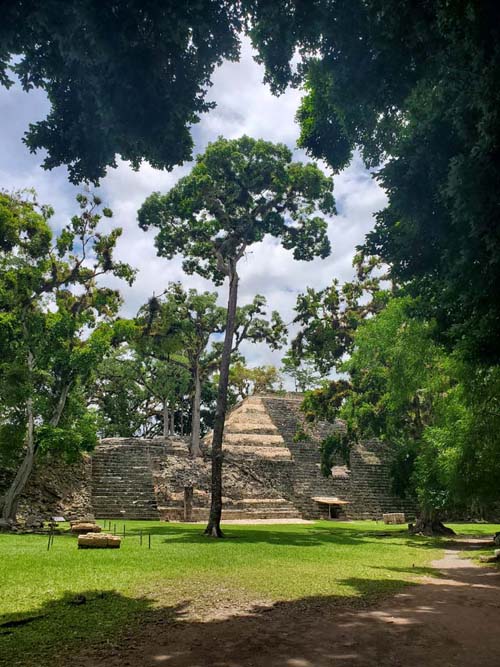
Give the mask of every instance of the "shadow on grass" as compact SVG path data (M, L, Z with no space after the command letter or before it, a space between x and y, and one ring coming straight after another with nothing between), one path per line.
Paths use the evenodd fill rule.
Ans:
M78 592L68 592L56 599L47 602L35 609L22 613L0 615L0 665L19 666L44 665L62 651L73 651L89 643L98 645L104 650L116 644L117 632L125 625L133 626L134 622L140 618L145 618L152 609L152 601L145 598L133 599L111 590L85 590ZM186 604L182 603L170 609L162 609L165 619L181 617ZM70 664L64 661L60 664Z
M317 596L243 608L221 606L216 595L206 617L196 617L196 604L187 601L171 606L154 607L149 600L127 598L113 591L87 591L69 594L9 620L31 619L27 624L7 627L0 634L0 656L9 666L38 667L49 664L53 667L130 666L141 667L164 664L170 667L185 667L217 665L221 667L314 667L417 664L436 665L449 664L450 655L460 655L460 664L496 665L500 647L500 634L491 631L491 618L488 625L487 610L496 603L500 589L500 577L493 572L466 566L443 571L447 579L434 586L410 586L400 578L375 582L368 578L351 577L338 582L356 592L356 597ZM460 609L461 632L457 635L450 612L449 601ZM401 593L373 609L374 594L388 594L397 591ZM439 627L439 640L430 654L422 653L435 637ZM457 582L474 584L470 586L456 586ZM420 575L426 568L415 568ZM468 623L469 616L477 622ZM420 655L422 662L413 661Z
M161 524L155 523L150 526L140 527L124 522L116 525L116 532L113 524L110 532L129 540L139 542L142 535L142 544L147 548L150 535L152 546L159 541L164 544L211 545L215 549L236 540L240 544L267 544L285 548L294 547L303 548L329 545L336 546L352 546L374 544L398 548L402 546L423 549L441 549L447 544L443 538L433 538L410 535L407 530L386 531L381 527L380 533L372 528L364 530L358 527L336 527L330 524L297 525L291 524L283 524L277 527L270 524L261 526L231 525L223 527L225 537L221 539L214 539L203 535L204 527L196 524ZM65 532L60 536L75 539L69 532Z
M202 633L213 624L194 619L190 608L193 603L189 600L170 606L159 607L147 598L129 598L115 591L86 590L78 592L67 592L60 597L23 613L0 615L0 663L14 667L40 667L49 664L53 667L72 665L110 665L109 658L136 648L135 638L146 630L152 634L147 641L148 645L157 637L163 641L175 630ZM276 603L270 606L254 605L234 618L223 621L221 627L229 627L238 636L248 620L265 625L270 614L309 613L320 617L328 608L363 608L382 594L390 594L409 584L405 581L396 579L381 581L359 578L346 578L338 583L355 592L355 597L337 596L320 596ZM124 664L140 664L133 660ZM192 638L195 645L199 642ZM210 662L200 664L216 664Z

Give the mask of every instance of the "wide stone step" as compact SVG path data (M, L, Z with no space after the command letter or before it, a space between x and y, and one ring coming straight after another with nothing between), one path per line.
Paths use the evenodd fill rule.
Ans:
M284 440L280 434L263 435L258 433L246 433L230 432L224 434L223 446L225 444L234 446L245 445L251 445L257 447L264 447L281 445L285 446Z
M291 455L289 450L285 447L259 447L257 452L255 447L246 445L227 445L222 449L227 455L236 458L252 460L255 459L268 459L286 461L291 460Z
M285 519L298 519L302 518L300 514L297 510L256 510L252 511L248 510L244 510L222 509L222 520L244 520L253 521L257 519L266 519L270 520ZM175 506L159 507L160 515L163 518L171 521L184 521L184 509ZM194 508L192 512L192 521L202 521L208 519L209 512L209 508Z
M108 497L101 497L93 498L93 505L96 506L106 507L117 506L124 507L128 506L135 507L143 506L152 507L156 507L156 499L152 497L135 498L135 497L120 499L115 499Z
M225 435L230 434L243 434L276 435L280 437L282 442L282 439L277 428L273 426L269 426L263 425L258 420L253 424L245 424L245 428L243 432L239 424L228 424L225 426L224 433Z
M97 501L101 499L112 500L116 498L123 502L130 500L145 499L154 499L155 495L152 489L148 491L126 492L125 491L119 492L113 492L106 489L93 490L92 496L94 501Z
M160 519L160 515L157 511L150 513L142 512L137 514L130 512L125 512L127 513L117 515L116 513L100 512L95 514L97 520L102 519L116 520L117 522L121 522L129 520L154 520L158 521ZM117 526L117 533L119 534L121 526Z

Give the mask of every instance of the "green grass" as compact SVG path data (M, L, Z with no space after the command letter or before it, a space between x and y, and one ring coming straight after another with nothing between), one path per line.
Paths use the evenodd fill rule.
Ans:
M225 540L213 540L202 536L202 526L153 522L126 522L127 533L120 550L77 550L76 537L66 534L56 535L52 549L47 552L47 537L40 535L0 535L0 664L19 665L43 665L49 660L56 666L59 657L83 645L116 640L120 632L161 609L163 616L178 617L182 609L188 607L191 615L200 615L215 606L327 597L333 601L361 604L377 595L395 591L428 570L429 562L440 555L439 541L422 538L410 538L397 527L369 522L338 523L328 522L292 525L227 526ZM464 533L493 533L495 527L459 525L458 531ZM148 549L147 537L139 544L139 530L152 533L152 548ZM25 625L4 625L31 618Z

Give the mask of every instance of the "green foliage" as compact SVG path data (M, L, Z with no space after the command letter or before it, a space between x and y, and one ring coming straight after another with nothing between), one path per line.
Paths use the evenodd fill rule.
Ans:
M500 92L498 77L500 62L500 7L494 0L455 2L414 2L410 0L355 0L343 3L318 0L312 3L248 3L251 38L266 69L266 77L276 91L282 91L289 83L305 85L305 96L297 115L301 128L300 143L313 157L325 159L335 171L344 168L357 149L369 167L378 167L375 176L388 194L389 205L378 214L375 229L368 234L364 251L381 257L397 282L410 283L414 294L423 296L420 306L424 317L435 320L435 335L451 347L458 346L474 359L495 363L499 362L500 308L496 295L499 278L500 243L497 228L500 169L498 161ZM304 58L294 74L290 63L297 50Z
M249 246L263 239L266 234L281 238L284 247L293 250L294 258L309 261L315 256L326 257L330 251L326 230L326 221L314 213L317 209L326 214L335 212L331 181L314 164L293 163L291 151L284 145L243 137L236 140L219 139L209 145L204 153L197 156L195 165L188 176L183 177L166 195L155 193L146 200L139 211L139 224L144 229L154 226L158 228L156 243L159 255L171 258L178 253L184 256L183 269L189 273L198 273L220 285L228 273L229 265L239 260Z
M380 266L376 258L365 258L361 253L354 257L353 264L356 270L356 279L340 286L338 280L334 279L329 287L319 290L309 288L297 297L294 322L302 326L292 342L291 361L307 360L324 376L333 368L339 369L345 357L351 350L356 329L363 320L376 314L384 308L390 296L389 290L383 288L383 282L387 277L380 272Z
M121 230L116 229L107 234L98 231L100 201L89 195L80 195L78 199L80 210L53 242L48 220L52 212L50 208L39 206L33 194L22 193L11 195L1 193L0 202L0 452L14 462L25 443L27 425L30 413L34 422L34 451L42 453L53 451L73 457L78 450L91 448L96 442L94 417L87 411L88 387L92 383L94 370L113 342L112 321L121 302L118 291L98 285L99 276L109 274L132 281L135 273L128 265L115 261L113 254Z
M282 360L282 373L287 376L291 377L294 381L296 391L303 392L318 386L321 380L320 374L316 371L314 361L308 357L304 359L299 357L297 353L292 347L287 351Z
M336 465L350 465L350 454L351 444L348 434L343 432L338 431L328 436L321 442L321 472L326 477L330 477L332 466Z
M164 405L178 414L177 425L178 429L181 415L186 428L190 419L188 398L191 390L191 378L187 369L176 361L183 358L179 355L172 355L172 361L165 361L144 355L142 347L136 348L133 344L123 344L107 356L98 367L93 392L93 403L96 407L99 432L104 437L151 437L163 435L164 425Z
M0 84L10 87L13 79L9 69L18 77L24 89L40 88L46 92L51 106L48 117L30 125L24 140L31 151L45 150L44 167L48 169L67 164L72 182L97 181L104 176L108 167L116 167L116 154L136 168L146 159L154 168L170 168L190 158L193 144L189 128L214 105L205 99L213 69L225 59L237 59L241 24L238 5L224 1L168 3L69 3L63 0L27 4L18 0L4 2L0 34Z
M229 381L230 403L234 403L243 399L250 395L276 391L281 385L281 377L276 367L270 366L246 367L242 361L237 361L230 366Z
M305 429L304 426L300 426L296 431L293 437L293 442L295 443L306 442L310 440L310 436Z
M312 422L318 419L321 419L333 422L337 419L339 412L345 401L351 394L351 384L346 379L339 379L326 382L319 388L307 392L301 407L307 421Z
M182 412L185 427L188 431L192 418L192 403L197 373L201 384L201 432L205 433L211 426L215 396L213 384L223 345L216 339L224 333L226 322L226 309L217 305L218 294L191 289L185 290L180 283L171 283L160 296L151 298L140 310L134 321L117 320L113 326L115 340L122 344L103 360L98 370L93 400L98 408L99 431L104 436L153 436L162 434L163 405L177 413L177 426ZM237 350L243 341L263 342L275 349L283 344L287 329L276 311L268 315L265 298L257 294L252 302L237 308L235 337L232 350L237 372L239 355ZM252 369L252 384L257 383L259 391L262 383L257 369ZM266 385L270 386L278 378L274 368L274 375Z
M391 301L384 312L362 324L355 337L355 349L343 369L349 373L351 389L340 411L351 429L362 437L379 437L393 446L396 456L393 469L395 488L401 494L416 495L421 507L427 515L465 509L479 513L500 499L496 483L500 445L498 425L498 375L495 369L472 366L456 353L450 355L434 341L433 326L413 317L413 301L407 297Z

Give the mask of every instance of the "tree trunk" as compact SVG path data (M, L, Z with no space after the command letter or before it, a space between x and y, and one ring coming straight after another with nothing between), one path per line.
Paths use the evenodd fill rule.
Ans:
M2 515L2 524L7 525L15 523L18 503L20 497L32 472L36 451L34 440L34 427L33 404L32 398L28 398L26 402L28 423L26 444L27 450L24 458L9 489L5 494Z
M205 530L205 535L216 537L223 537L220 527L222 508L222 462L223 458L222 445L227 403L227 393L229 377L229 370L233 338L234 334L238 287L238 276L235 264L231 266L225 336L220 366L220 370L212 445L211 507L208 525Z
M33 403L32 398L28 398L26 402L28 423L26 445L27 448L25 456L10 487L6 493L3 500L2 517L0 521L1 525L8 525L15 523L18 503L28 481L33 469L37 448L34 437L34 424ZM63 412L71 385L68 384L63 387L53 414L49 422L49 426L57 427ZM29 353L28 364L29 369L32 370L34 361L31 353Z
M167 438L169 434L169 413L167 400L165 399L163 402L163 437Z
M171 435L175 435L175 406L173 406L171 412L171 418L170 431Z
M194 391L192 403L192 429L190 443L190 452L193 457L200 457L202 453L200 447L200 415L201 393L200 371L198 362L197 361L194 370Z
M415 524L409 524L409 533L415 535L415 534L429 536L452 536L456 534L451 528L447 527L431 512L423 512L417 519Z

